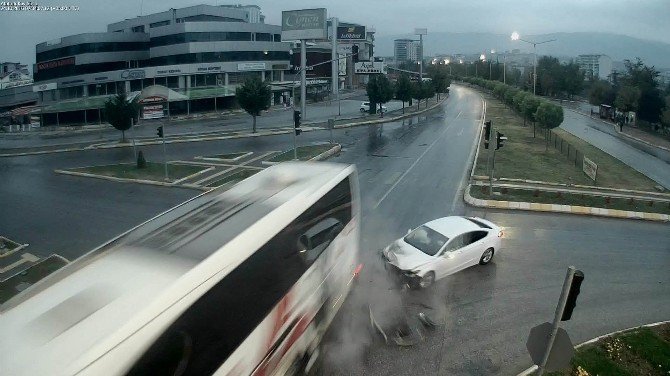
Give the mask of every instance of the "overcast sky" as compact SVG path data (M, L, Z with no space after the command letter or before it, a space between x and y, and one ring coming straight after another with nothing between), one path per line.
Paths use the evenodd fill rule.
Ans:
M375 27L379 35L410 34L415 27L426 27L431 32L490 32L507 34L514 30L523 35L557 32L590 31L610 32L670 43L670 26L667 19L670 14L670 0L448 0L257 0L245 4L258 4L266 16L266 23L280 24L281 10L323 7L328 8L328 16L337 16L343 21L358 23ZM236 3L227 1L179 0L37 0L38 5L77 5L81 9L77 12L0 12L0 35L2 39L0 46L0 61L19 61L23 63L34 64L35 44L48 40L79 33L106 31L106 24L135 16L203 3L214 5Z

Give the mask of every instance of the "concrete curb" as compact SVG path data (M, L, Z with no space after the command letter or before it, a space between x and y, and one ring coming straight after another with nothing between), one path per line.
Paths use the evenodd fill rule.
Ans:
M666 214L628 211L621 210L590 207L567 205L536 203L478 199L470 196L470 190L473 185L468 185L464 194L464 201L469 204L476 207L503 209L566 213L570 214L599 216L628 219L638 219L667 222L670 221L670 215Z
M533 184L538 184L561 187L572 188L591 189L596 190L617 192L626 193L648 194L662 196L666 196L670 199L670 193L657 192L653 192L634 190L616 188L592 186L575 184L569 184L550 182L530 180L521 179L505 178L496 178L495 180L502 182L513 182ZM479 176L474 176L474 180L488 180L488 177L477 175Z
M323 160L341 151L341 147L342 148L340 144L335 144L332 148L316 156L309 159L308 161L316 161ZM277 162L269 161L263 160L265 161L261 161L261 164L268 166L272 166L284 162Z
M578 349L582 347L596 342L605 338L620 334L627 332L636 330L640 328L651 327L657 326L665 324L670 323L670 319L669 321L663 321L650 324L643 325L622 330L613 332L600 336L579 344L575 346L575 349ZM518 374L517 376L527 376L533 374L538 369L538 365L534 365Z
M121 178L114 177L88 173L56 169L54 172L59 174L75 176L84 177L94 178L111 181L129 183L136 183L159 186L168 187L174 187L193 188L187 185L177 185L173 182L174 183L169 183L150 180L139 179Z
M235 158L217 158L213 157L197 156L193 159L200 160L219 162L235 162L247 157L253 154L253 152L247 152Z
M6 242L10 242L17 245L15 248L8 252L3 254L0 254L0 258L6 257L11 255L29 246L29 244L21 244L14 241L3 236L0 236L0 239L4 240Z
M391 122L422 114L428 111L432 110L436 108L445 102L449 97L447 96L432 106L422 110L415 112L394 117L390 118L381 118L373 120L368 120L360 122L356 122L352 123L335 125L335 129L355 127L356 126L376 124Z

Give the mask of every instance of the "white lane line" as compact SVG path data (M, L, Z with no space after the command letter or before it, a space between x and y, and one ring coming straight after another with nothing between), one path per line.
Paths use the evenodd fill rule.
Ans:
M382 197L373 207L375 210L381 203L393 190L399 183L418 163L432 148L446 133L451 126L450 123L441 134L431 144L400 177L389 189Z
M458 114L455 119L457 119L461 116L463 111L461 110Z
M460 128L462 129L457 133L457 136L461 136L463 134L464 130L464 128Z

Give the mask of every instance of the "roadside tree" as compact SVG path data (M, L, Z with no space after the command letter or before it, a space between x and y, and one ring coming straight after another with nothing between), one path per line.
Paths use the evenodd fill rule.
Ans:
M260 115L262 111L266 110L270 107L270 103L272 94L270 86L259 78L261 77L253 76L247 79L246 79L244 83L236 88L236 99L238 103L247 113L251 115L253 119L252 132L256 134L256 117Z
M131 128L133 119L138 115L139 106L136 99L129 101L124 91L105 101L104 110L107 121L116 129L122 131L122 138L121 142L126 143L125 131Z
M405 102L411 101L412 97L412 84L407 75L403 73L398 79L395 86L395 90L396 98L402 101L402 105L403 113L404 115Z
M393 99L394 92L391 84L385 75L378 74L370 77L370 79L367 85L367 93L370 104L370 108L369 110L370 114L376 114L377 105L382 105Z

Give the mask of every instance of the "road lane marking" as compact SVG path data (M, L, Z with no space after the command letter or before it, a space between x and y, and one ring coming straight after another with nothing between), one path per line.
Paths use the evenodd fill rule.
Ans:
M382 197L373 207L375 210L381 203L394 189L399 183L418 163L427 153L427 152L431 150L436 143L444 136L451 126L451 124L449 124L440 135L440 136L435 139L430 145L400 177L389 189Z
M3 268L0 268L0 274L7 272L24 263L31 262L35 262L39 260L39 258L29 253L25 253L21 255L21 259L20 259L13 263Z
M461 136L463 134L464 130L464 128L460 128L462 129L457 133L457 136Z
M463 111L461 110L458 114L455 119L457 119L462 115Z

